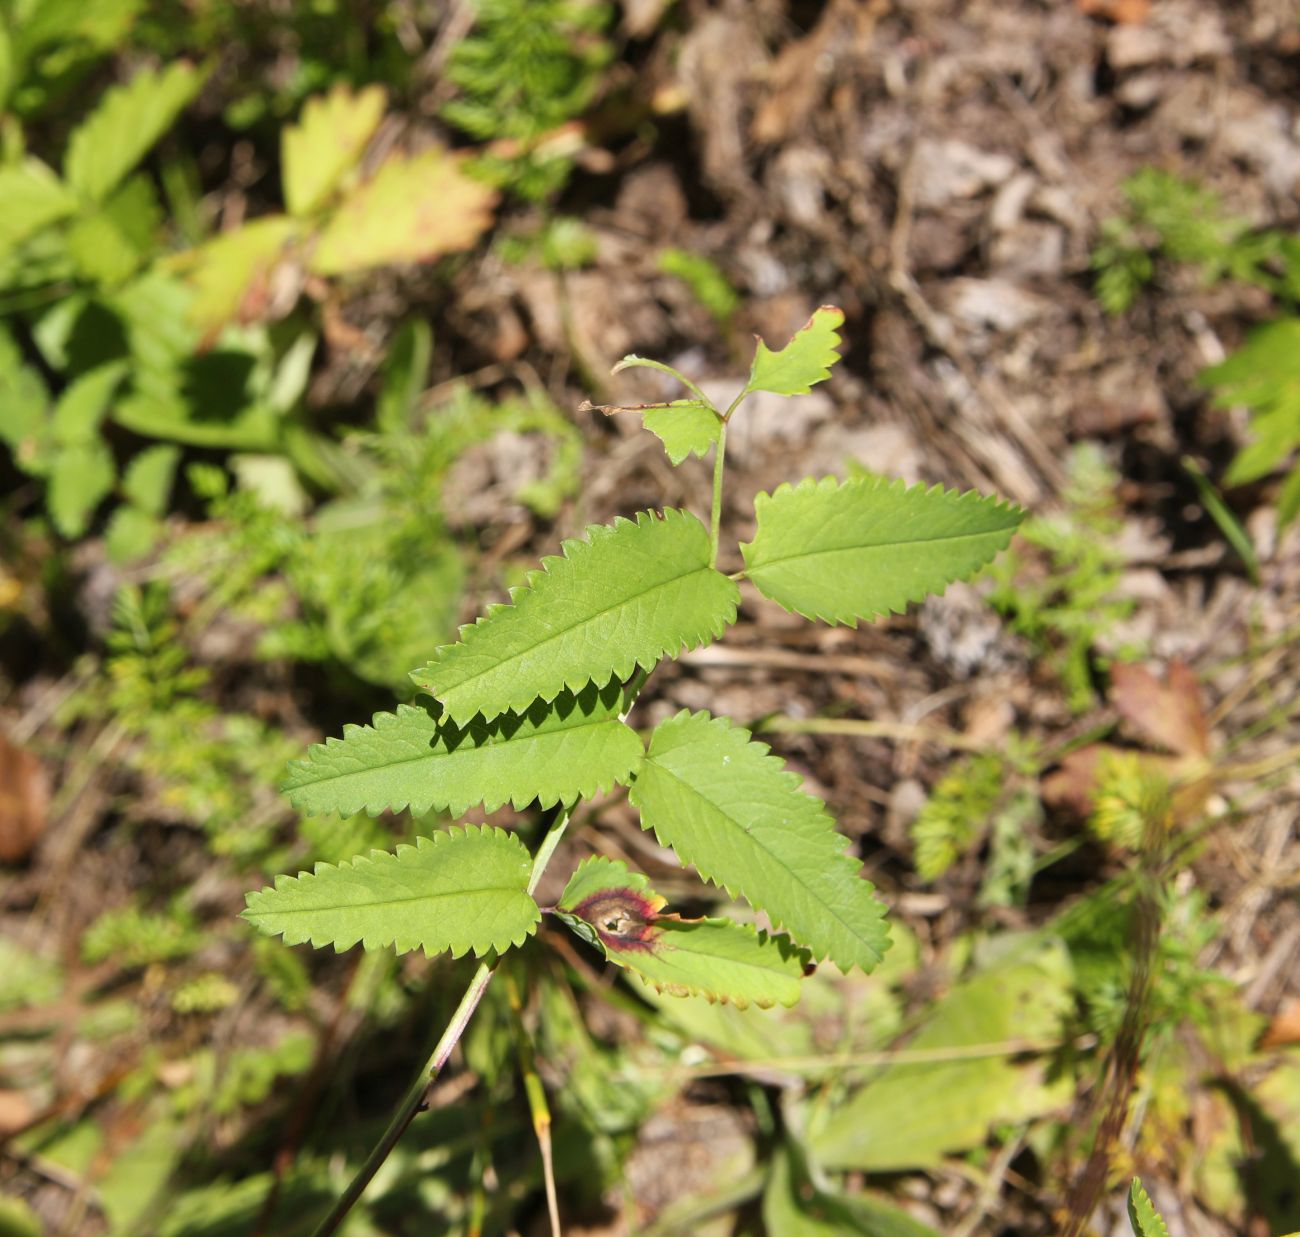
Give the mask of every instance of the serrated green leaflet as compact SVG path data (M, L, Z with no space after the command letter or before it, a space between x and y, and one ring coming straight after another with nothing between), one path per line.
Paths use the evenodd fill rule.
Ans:
M65 178L71 187L93 201L102 201L139 162L199 90L203 76L190 64L178 63L160 72L141 70L127 84L109 89L97 109L73 132L69 140L64 166Z
M500 951L521 943L535 928L541 912L527 890L532 862L520 839L499 829L473 827L419 838L415 846L398 846L396 853L375 851L339 865L317 864L314 873L277 877L274 887L248 894L244 917L267 935L282 935L287 944L309 943L318 948L331 944L340 952L360 942L366 950L395 946L398 954L420 948L429 956L450 950L454 956Z
M763 594L787 609L809 618L855 626L859 620L895 612L979 570L1007 545L1023 517L1023 511L981 495L865 478L841 482L828 478L779 487L773 494L756 497L757 530L753 541L742 546L748 576Z
M678 465L692 453L702 459L717 442L720 434L721 422L716 413L707 405L697 400L681 400L662 407L643 410L642 417L644 427L660 439L672 464Z
M346 84L338 82L328 94L313 97L305 102L299 122L284 129L282 137L282 155L285 203L290 214L297 216L309 214L324 204L345 174L354 168L382 119L386 100L382 86L370 85L354 94Z
M872 885L858 876L859 863L845 853L849 841L837 832L821 801L801 790L799 780L746 731L703 713L681 713L658 726L630 794L644 825L706 879L748 900L819 958L828 956L845 971L856 965L869 972L879 962L889 944L883 905L875 898Z
M439 700L451 718L464 722L481 712L485 718L526 708L537 697L550 701L566 687L577 692L588 682L628 678L638 665L648 669L661 657L709 643L734 621L739 594L736 584L709 566L709 532L690 514L669 508L661 518L649 512L588 529L588 540L564 542L564 556L543 559L544 570L530 574L528 587L513 591L511 605L495 606L475 624L462 628L460 643L438 649L435 661L410 676L416 684Z
M838 331L844 320L843 310L832 306L821 306L781 351L772 352L762 340L758 341L750 376L744 392L763 391L785 396L809 393L812 386L829 378L831 367L840 359L836 350L841 341Z
M33 233L75 212L78 204L76 198L45 164L33 157L12 166L0 168L0 201L5 205L0 214L0 256Z
M284 789L295 806L308 813L338 812L345 815L408 808L417 813L444 807L457 816L479 803L489 812L509 802L519 809L536 799L542 807L571 803L626 782L643 757L642 743L634 731L619 720L624 695L616 680L600 690L592 684L576 695L564 691L551 705L537 700L522 716L506 713L488 723L476 718L463 728L438 718L438 710L401 705L396 713L375 714L372 726L345 726L343 737L312 747L306 760L293 763Z
M1136 1237L1169 1237L1168 1228L1156 1210L1140 1179L1135 1177L1132 1181L1128 1197L1127 1208L1131 1224Z
M665 900L649 889L645 876L630 872L624 863L595 856L583 862L570 881L557 907L563 919L614 963L633 972L657 990L676 996L703 996L711 1001L746 1006L793 1005L798 999L808 956L784 937L774 937L725 919L684 920L660 914Z

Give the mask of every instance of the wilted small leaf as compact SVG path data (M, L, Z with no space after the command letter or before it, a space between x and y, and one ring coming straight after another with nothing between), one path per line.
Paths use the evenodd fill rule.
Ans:
M383 265L430 261L445 254L470 248L491 223L497 192L465 175L458 160L440 148L431 148L415 155L391 155L370 179L347 194L322 231L309 264L318 275L341 275Z
M1184 663L1175 660L1169 666L1164 684L1147 668L1133 664L1117 663L1112 667L1109 698L1121 714L1155 745L1181 756L1206 756L1209 751L1209 730L1197 678Z

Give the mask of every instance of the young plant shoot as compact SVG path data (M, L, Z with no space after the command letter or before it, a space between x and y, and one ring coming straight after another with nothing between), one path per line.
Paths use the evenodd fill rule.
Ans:
M294 764L285 790L298 808L311 813L494 809L506 803L551 810L549 827L535 854L514 834L488 827L453 828L407 845L291 876L248 896L244 918L288 943L473 954L484 960L430 1064L436 1074L468 1022L502 952L525 945L547 912L640 981L667 993L762 1006L794 1004L806 971L827 958L842 970L873 970L889 945L884 908L824 804L743 728L706 712L681 712L657 726L645 744L626 718L656 663L720 638L736 619L741 578L785 609L816 622L849 625L887 615L978 571L1006 546L1024 513L993 498L873 478L803 480L757 496L755 539L740 547L745 568L730 576L718 570L727 427L754 391L796 397L828 378L837 358L843 312L823 306L779 352L759 341L748 381L727 409L720 409L690 380L657 362L629 355L617 368L650 367L678 378L691 397L632 409L660 439L674 464L715 451L710 523L684 510L647 511L589 529L544 560L507 604L494 606L410 676L429 699L347 728ZM579 863L555 907L541 907L534 894L577 802L625 785L643 826L701 877L765 915L772 934L725 917L689 920L670 913L643 875L601 857ZM418 1087L349 1192L354 1199L420 1105Z

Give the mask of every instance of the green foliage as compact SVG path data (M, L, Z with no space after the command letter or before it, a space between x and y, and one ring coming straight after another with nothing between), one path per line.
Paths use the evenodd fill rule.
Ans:
M739 594L736 584L710 566L710 539L705 526L686 512L668 509L659 518L650 512L587 529L587 541L566 541L563 556L543 559L543 569L530 574L527 587L513 590L511 604L496 606L475 624L462 629L460 643L438 649L435 660L410 676L421 689L436 697L453 720L466 721L478 713L489 719L505 711L521 711L537 698L550 702L565 688L577 692L588 682L628 678L637 666L649 670L659 658L709 643L734 621Z
M331 943L339 952L361 942L368 950L394 944L400 953L422 947L428 955L449 950L455 957L471 951L478 955L520 944L535 929L540 913L528 890L530 867L528 852L517 838L498 829L469 828L418 838L415 846L400 846L395 853L377 851L340 865L318 864L312 873L278 877L274 887L248 894L244 917L264 932L283 936L288 945L310 941L316 948Z
M458 96L443 106L442 117L476 140L494 142L478 165L487 178L532 201L544 198L562 189L571 169L571 147L555 132L584 113L599 86L599 71L612 52L602 32L610 17L609 5L581 0L475 0L475 29L457 45L448 65L447 78L458 88Z
M704 255L670 247L660 252L657 261L659 269L664 273L682 280L690 289L695 298L713 317L725 333L729 328L740 303L739 295L720 268Z
M881 907L823 805L746 731L707 714L684 712L656 727L646 752L623 720L647 672L661 659L715 638L735 619L737 583L716 570L724 437L718 433L712 533L688 513L671 509L588 529L519 588L411 677L437 704L377 715L369 727L350 727L293 767L286 788L297 806L310 812L411 809L566 805L628 780L643 825L705 879L744 897L816 958L830 957L843 969L873 970L889 945ZM794 594L792 605L850 621L896 607L980 566L1010 537L1020 513L974 496L883 487L872 481L804 486L759 499L759 533L746 550L747 573L768 595ZM515 837L476 829L419 839L417 846L318 868L250 896L246 919L293 942L479 953L520 943L536 924L526 853ZM792 1004L807 957L799 947L723 919L684 920L662 914L664 901L622 865L593 860L576 873L555 913L611 960L664 991L747 1004ZM697 393L690 416L720 428L753 389L793 395L828 376L843 314L823 307L783 350L760 344L750 381L725 415ZM908 543L908 581L879 593L844 592L839 577L852 572L903 570L903 557L872 557L874 548ZM396 362L391 422L409 414L408 359ZM793 584L779 573L784 547L809 542ZM674 372L659 363L629 356L619 368L634 364ZM851 561L822 561L844 547Z
M1040 1064L1018 1063L1027 1043L1049 1048L1060 1041L1073 1002L1071 958L1058 938L1034 936L999 941L985 965L928 1008L921 1030L906 1041L904 1059L889 1065L835 1109L810 1136L810 1149L826 1167L886 1172L935 1166L945 1154L980 1146L994 1123L1026 1121L1066 1102L1073 1087L1069 1079L1050 1082ZM914 1053L922 1060L905 1059Z
M821 306L783 349L774 352L760 339L757 344L749 378L743 393L763 391L785 396L810 393L812 386L829 379L831 367L840 359L836 350L842 341L838 331L844 320L843 311L835 307Z
M844 853L848 845L819 800L799 789L799 780L746 731L705 714L684 712L658 726L630 794L644 825L706 879L740 895L788 931L817 958L829 957L843 969L873 970L889 945L883 906L873 895L873 887L858 877L859 863Z
M1300 515L1300 462L1293 458L1300 447L1300 317L1282 317L1253 331L1244 345L1220 364L1203 371L1199 379L1214 390L1213 402L1222 408L1244 405L1251 410L1251 440L1234 458L1224 479L1229 486L1254 482L1285 464L1289 470L1278 499L1278 522L1284 526Z
M93 964L110 960L123 967L137 967L189 956L199 946L202 938L184 913L147 913L135 906L103 913L86 930L81 939L81 955L86 962Z
M1169 1231L1163 1220L1157 1212L1140 1180L1135 1177L1132 1181L1126 1206L1135 1237L1169 1237Z
M985 830L1004 790L1005 764L997 754L984 753L969 758L953 766L941 779L911 826L911 834L915 849L915 865L918 876L928 882L938 879L974 844Z
M1300 296L1300 237L1270 229L1257 229L1227 214L1217 196L1187 181L1154 169L1144 169L1125 182L1128 216L1106 221L1093 257L1099 299L1109 313L1125 312L1142 286L1154 278L1156 254L1198 267L1205 282L1232 279L1262 287L1291 307ZM1244 405L1251 410L1251 441L1234 457L1224 480L1229 486L1254 482L1286 464L1289 469L1278 496L1278 522L1283 528L1300 514L1300 464L1293 459L1300 441L1300 319L1284 315L1255 329L1245 344L1224 361L1201 372L1200 381L1214 390L1214 404L1226 408Z
M307 813L410 810L420 815L438 807L458 816L480 802L488 812L508 802L521 809L534 800L543 808L591 797L627 781L642 757L639 737L618 718L626 700L616 680L600 691L590 684L575 696L567 691L548 704L537 699L522 716L504 714L487 723L477 718L464 727L439 721L439 708L400 707L397 714L377 714L370 727L346 726L343 738L312 749L307 760L293 764L285 789L294 805Z
M1126 213L1103 222L1101 240L1093 252L1092 265L1098 273L1097 294L1107 312L1117 314L1128 309L1139 290L1154 277L1157 256L1198 267L1206 283L1228 278L1256 284L1288 299L1300 295L1300 241L1279 231L1254 229L1248 222L1228 215L1217 195L1171 173L1146 167L1125 181Z
M1124 560L1115 543L1122 526L1114 512L1116 475L1098 448L1080 444L1069 458L1071 484L1066 493L1067 508L1058 514L1027 520L1021 531L1022 540L1042 553L1033 565L1023 552L1013 550L994 566L990 603L1009 619L1011 630L1029 640L1036 650L1046 655L1062 681L1071 707L1079 711L1089 706L1094 698L1090 660L1133 610L1133 602L1119 595ZM1123 648L1115 650L1120 659L1128 659L1140 651Z
M829 478L817 483L809 478L795 487L783 485L772 495L760 494L756 500L757 530L753 541L743 546L748 576L763 594L792 612L829 623L856 626L858 621L905 610L906 605L978 571L1006 547L1024 515L1019 509L976 495L862 477L841 483Z

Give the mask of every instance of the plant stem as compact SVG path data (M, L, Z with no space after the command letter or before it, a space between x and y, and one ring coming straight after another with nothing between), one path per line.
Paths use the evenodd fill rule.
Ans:
M711 525L710 529L711 545L710 567L716 568L719 551L725 455L727 427L725 418L721 425L718 439L715 450L711 512Z
M500 960L493 957L480 963L430 1058L427 1067L413 1083L384 1133L335 1205L313 1232L312 1237L330 1237L339 1227L416 1116L427 1107L429 1093L467 1027L484 995ZM568 825L570 813L566 808L556 816L534 857L528 888L530 895L534 892Z

